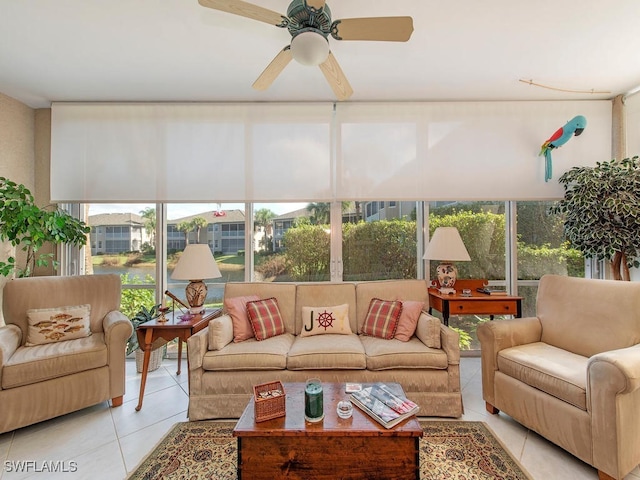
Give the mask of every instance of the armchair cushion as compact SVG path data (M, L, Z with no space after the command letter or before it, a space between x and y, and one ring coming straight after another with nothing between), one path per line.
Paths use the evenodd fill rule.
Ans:
M2 389L8 389L33 384L60 377L105 366L107 365L107 347L104 340L104 334L96 333L91 336L79 339L28 347L19 347L10 358L6 360L2 373Z
M91 336L90 321L91 306L87 304L83 305L55 307L54 308L32 309L27 310L28 330L25 346L32 346L71 340Z
M587 365L589 359L541 342L538 342L506 349L499 352L497 360L499 370L505 374L535 388L586 411L587 407L586 395Z

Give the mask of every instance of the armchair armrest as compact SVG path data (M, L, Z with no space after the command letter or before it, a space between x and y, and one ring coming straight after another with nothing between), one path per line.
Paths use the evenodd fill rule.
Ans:
M2 368L6 362L13 354L21 344L21 339L22 335L21 330L17 325L9 324L0 327L0 379L2 372Z
M494 383L495 373L498 369L497 364L497 355L501 350L515 346L541 341L542 327L538 317L514 318L513 319L488 321L479 325L477 329L477 336L481 345L482 379L483 397L485 401L495 407L495 398Z
M120 311L115 310L108 313L103 320L103 328L105 335L105 342L108 346L115 345L125 345L128 339L131 335L133 331L133 327L129 319Z
M640 432L637 428L638 412L640 412L640 344L631 347L605 352L595 355L589 359L587 369L587 409L591 415L594 465L600 470L611 472L629 472L637 463L637 453L640 449Z
M107 359L109 370L109 388L113 406L118 406L122 404L122 398L125 392L125 349L127 341L133 331L133 327L129 319L121 312L116 309L107 313L103 320L104 339L107 349Z

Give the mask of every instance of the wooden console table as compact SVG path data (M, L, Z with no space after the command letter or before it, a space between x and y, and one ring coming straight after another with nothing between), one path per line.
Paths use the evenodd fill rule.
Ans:
M160 321L156 319L140 324L136 331L140 348L144 350L144 357L138 404L134 410L139 411L142 407L152 345L154 341L161 338L170 341L178 337L178 349L177 370L176 374L180 375L181 369L182 343L187 341L189 337L207 327L210 321L220 315L222 311L221 309L206 309L202 314L196 315L192 318L188 320L181 320L175 311L170 315L166 317L166 321Z
M484 280L458 280L455 285L456 290L456 294L442 294L435 288L429 288L429 314L434 309L442 313L444 324L448 326L450 315L457 315L488 314L492 320L495 315L513 315L516 317L522 317L522 297L507 295L490 295L478 292L477 289L485 286L487 282ZM470 296L461 296L463 288L471 290Z

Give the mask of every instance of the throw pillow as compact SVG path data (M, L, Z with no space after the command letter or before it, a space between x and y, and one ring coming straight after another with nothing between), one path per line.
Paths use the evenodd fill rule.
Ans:
M402 311L402 302L396 301L385 301L374 297L370 302L369 308L362 328L361 333L367 335L385 339L392 339L396 331L398 325L398 321Z
M325 307L312 307L302 306L302 328L300 333L300 337L304 337L322 334L352 334L349 322L349 304Z
M419 318L423 308L424 308L424 303L419 301L402 301L402 311L398 323L397 329L394 338L406 342L414 335Z
M27 310L28 330L25 346L34 346L82 338L87 337L91 335L90 324L90 305L86 304L84 305L59 307L42 309L33 309Z
M285 333L284 323L279 310L277 300L274 296L270 298L247 302L247 312L256 340L260 341L275 336Z
M226 298L225 297L224 304L225 309L232 319L233 326L234 342L240 342L254 337L254 333L247 314L247 302L252 301L259 300L259 297L255 295L245 296Z

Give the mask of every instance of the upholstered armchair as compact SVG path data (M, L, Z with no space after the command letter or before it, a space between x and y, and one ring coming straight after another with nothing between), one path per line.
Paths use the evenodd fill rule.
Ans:
M483 395L489 413L503 412L597 469L601 479L621 479L640 463L640 283L605 280L596 280L549 275L540 280L537 297L537 312L535 317L486 322L477 329L481 346Z
M3 292L3 312L6 325L0 327L0 427L0 433L9 431L81 409L108 400L115 406L122 405L125 388L125 344L132 331L131 321L118 310L120 305L121 281L119 275L89 275L65 277L36 277L10 280L5 286Z

